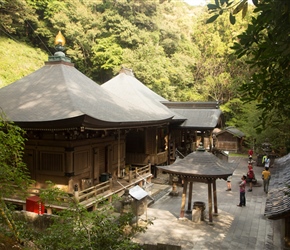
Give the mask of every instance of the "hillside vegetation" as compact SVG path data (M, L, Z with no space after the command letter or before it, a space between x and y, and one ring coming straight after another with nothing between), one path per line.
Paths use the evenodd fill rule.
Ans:
M210 24L205 24L209 17L206 7L195 7L187 5L181 1L153 0L148 1L140 0L131 1L99 0L93 1L71 0L17 0L13 1L4 1L0 14L1 18L0 49L1 60L0 75L0 88L30 73L44 65L48 55L54 54L54 38L60 30L66 39L66 53L72 60L76 68L100 85L115 76L123 66L132 69L136 78L158 94L171 101L215 101L220 103L225 116L225 126L235 126L245 133L248 147L258 147L267 137L276 149L285 149L290 142L290 136L288 130L288 119L282 120L277 116L278 112L269 112L268 117L273 118L267 123L261 124L261 111L256 109L257 101L252 101L245 104L241 99L248 96L249 92L241 91L241 87L250 82L255 69L249 67L246 61L247 57L237 57L233 52L232 46L239 41L237 37L248 25L252 11L250 5L247 17L236 16L236 25L231 25L227 16L221 16L214 22ZM257 134L257 128L261 133Z
M5 86L25 76L38 69L44 65L44 61L47 61L47 55L42 50L38 48L34 48L22 42L17 42L8 38L4 37L0 37L0 88Z

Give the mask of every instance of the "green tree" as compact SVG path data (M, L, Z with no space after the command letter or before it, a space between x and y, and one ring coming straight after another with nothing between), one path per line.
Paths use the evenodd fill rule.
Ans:
M233 48L238 57L246 56L248 65L254 69L251 79L243 84L241 88L244 94L243 96L245 101L258 100L257 107L263 110L263 117L264 123L272 109L282 116L289 117L290 104L288 96L290 95L290 80L289 76L290 72L289 62L290 54L289 43L290 24L289 20L290 16L290 1L278 0L254 0L253 3L255 4L254 11L255 15L252 16L247 29L238 36L238 41L234 44ZM209 11L216 14L209 21L213 21L226 10L230 10L230 16L233 16L241 11L243 16L247 11L247 0L235 1L238 5L232 6L228 0L218 0L213 4L208 5Z
M9 36L9 35L14 34L18 35L18 37L20 37L24 38L26 33L26 27L25 22L29 20L33 20L36 21L36 19L34 13L35 12L33 8L32 8L27 4L25 0L16 0L12 1L8 0L3 0L0 4L0 24L2 32Z
M225 116L226 126L233 126L244 132L246 137L244 143L249 148L254 148L256 152L262 153L262 145L266 139L272 144L272 148L277 154L284 155L289 152L289 147L290 137L289 132L290 124L289 119L283 119L274 111L270 111L270 114L264 126L262 126L260 118L262 115L262 110L257 108L257 101L255 101L244 103L240 98L234 98L225 104L221 106L222 111Z
M140 32L139 28L123 16L118 13L117 10L113 9L109 9L101 15L102 20L101 31L101 36L105 38L110 36L114 36L120 45L124 48L128 48L133 49L137 47L139 43L143 43L142 38L139 34Z
M241 100L245 103L254 101L259 112L259 123L252 125L256 128L257 138L268 138L275 148L284 153L289 152L289 131L288 126L290 103L288 97L290 93L289 88L290 84L289 75L290 71L289 64L289 41L290 25L289 21L290 15L290 2L281 0L253 0L254 6L250 6L254 9L250 13L251 18L248 22L247 28L240 32L235 43L232 47L237 57L245 60L251 69L251 75L240 87ZM214 22L219 17L225 13L229 13L230 23L235 24L237 15L241 14L244 18L248 12L248 0L231 1L225 0L216 0L214 4L208 4L209 12L214 15L208 19L208 23Z
M75 0L63 2L57 1L51 6L59 6L50 13L49 20L56 34L58 30L62 31L62 32L66 39L67 52L66 52L69 57L71 57L77 68L86 75L91 76L94 68L93 63L91 59L93 56L92 47L100 33L100 27L101 21L98 13L95 13L93 8L90 2ZM52 45L55 36L51 38L50 42ZM57 8L61 6L63 8Z
M52 55L55 52L53 47L55 35L58 31L63 29L55 30L52 24L51 19L55 13L65 8L65 4L64 1L52 0L26 0L27 4L35 10L35 14L38 20L31 22L33 21L27 22L28 29L27 33L30 39L31 43L35 46L37 46Z
M0 88L5 86L21 78L26 75L27 75L43 66L45 60L47 60L47 54L43 53L43 51L39 49L33 48L25 43L23 42L17 42L5 37L0 37L0 55L1 59L0 64Z
M264 134L257 134L257 130L259 126L259 116L261 115L261 111L256 109L256 102L250 102L245 104L238 98L234 98L225 104L221 106L222 111L225 116L226 126L233 126L244 132L246 137L244 142L248 148L255 148L260 145L264 142Z
M211 100L218 101L222 103L226 103L233 98L239 97L238 87L248 80L250 76L250 70L244 59L237 60L237 57L233 55L234 51L230 48L233 44L237 30L245 28L245 22L239 19L235 26L230 25L225 16L221 16L219 19L212 23L207 25L203 25L208 17L206 14L205 16L197 21L193 30L192 41L198 46L200 53L196 59L195 57L195 67L194 76L196 88L206 96L206 100Z
M36 244L41 249L49 250L60 249L64 250L77 249L111 250L109 249L122 250L124 249L131 250L143 249L138 244L131 241L131 237L137 232L143 231L144 228L136 226L129 226L133 218L133 213L125 213L117 216L114 212L113 207L105 203L96 210L90 212L82 206L75 203L70 207L72 209L64 210L55 217L50 227L36 236Z
M113 37L108 37L106 38L101 38L97 40L96 44L92 47L93 55L91 59L95 68L94 68L93 72L95 72L94 75L103 82L110 80L110 79L113 74L113 72L116 67L119 68L122 62L123 52L122 48L115 42L115 38Z
M12 234L16 241L21 241L22 239L20 234L20 230L17 226L12 215L12 212L7 205L3 199L9 197L16 194L23 195L23 197L26 197L27 189L32 182L25 164L24 164L22 160L25 140L23 136L24 136L24 131L20 128L11 122L7 120L3 112L0 117L0 218L1 218L0 222L6 226L1 229L9 229L5 231Z

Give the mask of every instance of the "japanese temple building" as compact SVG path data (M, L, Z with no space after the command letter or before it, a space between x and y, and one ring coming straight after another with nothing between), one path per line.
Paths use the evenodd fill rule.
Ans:
M100 182L101 173L110 173L114 179L119 178L126 163L125 149L126 135L129 129L155 128L169 123L173 115L165 110L154 110L145 106L139 106L124 99L106 90L76 69L62 51L57 51L54 56L50 56L48 60L43 67L27 76L5 87L0 89L0 107L9 119L26 131L27 139L24 158L32 177L36 182L36 187L44 187L46 179L61 186L68 192L72 192L75 185L82 186L82 180L88 179L92 180L92 185Z
M163 101L162 103L177 115L173 116L173 121L170 125L170 156L172 160L175 151L180 152L185 156L189 153L195 151L198 146L201 142L207 151L212 151L214 145L213 138L213 130L216 128L221 128L223 123L223 116L221 111L217 102L177 102Z
M103 84L101 86L110 92L140 107L146 107L159 112L164 112L172 116L172 120L155 130L148 129L144 131L132 131L127 136L128 141L132 141L128 145L128 151L126 156L129 163L136 163L136 153L139 154L139 158L144 159L144 153L149 149L142 150L135 138L148 138L148 136L152 138L156 137L157 143L157 156L153 159L145 158L145 160L150 162L155 165L166 164L175 160L176 156L176 150L185 155L195 150L201 141L209 151L213 146L212 132L214 128L222 126L222 113L217 102L171 102L151 90L137 79L135 77L132 70L123 67L117 76Z
M168 164L168 146L169 124L171 123L172 119L171 120L154 127L144 126L143 129L137 128L130 129L126 135L126 164L137 165L147 164L149 162L154 165ZM160 102L166 100L151 90L138 80L130 69L122 68L118 75L101 85L102 88L111 93L131 103L134 103L136 107L138 107L150 110L154 113L172 118L176 115Z
M123 68L117 76L100 86L75 68L73 63L64 53L64 39L60 33L56 38L56 53L48 58L43 67L5 87L0 89L0 107L8 119L25 130L27 139L24 152L24 160L37 188L45 188L47 179L65 191L73 193L76 185L82 190L100 183L104 174L117 182L127 170L131 166L137 167L147 165L168 165L176 157L175 152L178 147L188 148L187 153L194 151L197 144L202 140L210 151L212 143L211 135L213 128L221 126L221 118L222 114L217 103L178 103L171 102L155 93L135 78L132 71ZM152 174L146 173L142 178L150 181ZM88 179L90 184L85 185Z

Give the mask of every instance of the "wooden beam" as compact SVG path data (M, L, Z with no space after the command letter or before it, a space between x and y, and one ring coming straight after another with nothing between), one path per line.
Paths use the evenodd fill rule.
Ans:
M208 185L208 203L209 209L208 207L209 213L209 223L212 223L213 221L212 205L212 193L211 182L209 182Z
M121 163L121 152L120 137L120 129L118 129L118 164L117 175L119 179L121 175L121 165L120 167Z
M217 200L217 194L216 185L216 181L214 178L213 185L213 189L214 203L214 213L217 217L218 213Z
M207 183L210 181L206 178L202 178L198 177L197 178L195 177L191 177L185 176L187 177L182 177L183 179L189 182L196 182L203 183Z
M191 182L189 182L189 188L188 203L188 207L187 212L190 213L191 213L192 209L192 195L193 183Z

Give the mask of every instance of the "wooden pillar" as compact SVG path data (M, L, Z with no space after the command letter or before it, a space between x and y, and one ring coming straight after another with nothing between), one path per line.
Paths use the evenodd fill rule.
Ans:
M184 218L185 208L186 199L187 187L188 181L186 180L184 180L184 184L183 188L182 199L181 205L180 218Z
M177 189L178 176L171 176L172 178L172 192L171 190L170 195L174 196L178 196L179 193Z
M119 179L121 175L121 169L119 168L121 168L120 164L121 166L121 151L120 136L120 129L118 129L118 164L117 175Z
M74 155L74 148L65 148L65 172L67 176L75 174L74 173L74 159L73 161Z
M214 203L214 215L217 216L218 214L217 200L217 196L216 183L216 179L214 179L213 184L213 189Z
M77 184L75 184L74 189L74 197L76 202L78 203L79 201L79 188Z
M212 223L213 219L212 206L212 191L211 184L211 180L208 180L208 205L209 209L208 207L209 213L209 223Z
M129 183L133 182L132 181L133 176L132 178L133 174L132 172L134 171L130 170L129 171Z
M109 190L112 191L113 189L113 179L111 178L109 178Z
M74 148L65 148L65 176L70 177L68 183L68 190L69 192L73 192L74 188L73 183L72 176L74 176Z
M193 183L191 182L189 182L189 188L188 203L188 208L186 212L189 213L191 213L192 209L192 195Z
M70 177L68 183L68 191L70 192L74 192L74 181L72 177Z

